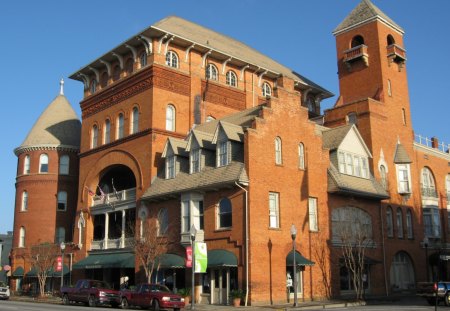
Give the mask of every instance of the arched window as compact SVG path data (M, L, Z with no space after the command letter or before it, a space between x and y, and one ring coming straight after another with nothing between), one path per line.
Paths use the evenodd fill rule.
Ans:
M127 74L127 76L133 73L133 66L134 62L133 58L128 58L125 65L125 70Z
M104 126L104 131L103 136L104 144L106 144L110 143L110 120L106 118Z
M387 44L388 46L394 44L395 44L395 40L392 35L389 34L387 37Z
M387 236L389 237L393 237L393 220L392 209L391 207L387 207L386 214L386 220Z
M206 70L206 79L211 80L218 80L218 71L216 66L212 64L208 64Z
M281 139L280 137L276 137L275 140L275 164L280 165L282 164L282 144Z
M169 219L168 216L168 212L167 208L161 208L158 214L158 236L165 236L168 230Z
M300 143L298 147L299 166L300 169L305 169L305 158L304 147L303 143Z
M353 48L364 44L364 38L362 36L358 35L354 37L353 38L351 42L351 48Z
M396 214L397 232L398 239L399 238L403 238L403 214L401 208L398 208Z
M132 123L131 133L133 134L138 132L139 122L139 109L136 107L134 107L132 113Z
M120 79L120 72L121 70L119 65L117 65L113 67L113 81L116 81Z
M27 211L28 209L28 195L27 191L23 191L22 196L21 212L22 211Z
M40 156L39 169L39 173L48 173L48 155L46 154L41 154Z
M97 86L97 82L94 78L91 82L90 87L90 93L93 94L96 92Z
M18 247L23 247L21 248L25 247L25 229L22 225L22 227L20 227L19 238L19 242Z
M57 245L58 245L65 242L65 228L63 227L58 227L56 232L56 236L55 241Z
M218 228L228 228L232 227L232 207L231 202L228 198L224 198L220 200L218 208Z
M24 159L24 165L23 174L30 174L30 156L28 155L26 155Z
M381 165L379 168L380 172L381 182L381 184L386 191L388 189L388 185L386 169L384 165Z
M124 137L124 117L122 113L120 113L117 118L116 133L116 139L120 139Z
M98 127L97 125L93 125L92 129L91 138L91 149L96 148L98 145Z
M410 209L408 209L406 215L406 223L407 235L408 239L412 239L414 237L413 232L412 217L412 213Z
M102 88L105 88L107 86L108 78L108 73L105 71L104 73L103 71L100 82Z
M175 52L170 50L166 54L166 65L174 68L178 68L179 61L178 60L178 56Z
M59 174L62 175L68 175L69 173L69 169L70 159L68 155L63 155L60 157L60 161Z
M262 86L262 96L264 97L268 97L272 96L272 90L270 85L266 82L264 82Z
M435 186L434 178L432 172L426 167L425 166L422 170L421 179L421 188L422 196L427 197L437 197L437 194Z
M65 211L67 208L67 192L65 191L59 191L57 196L58 200L57 210L60 211Z
M171 131L175 131L176 117L175 111L175 107L169 104L166 109L166 130Z
M146 66L147 64L147 54L145 51L141 53L140 56L140 67L142 68Z
M226 84L231 86L233 87L237 87L237 77L235 73L231 70L226 73Z

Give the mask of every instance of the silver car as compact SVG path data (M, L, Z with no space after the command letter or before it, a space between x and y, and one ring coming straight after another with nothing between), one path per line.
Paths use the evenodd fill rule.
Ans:
M10 295L10 291L9 286L3 283L0 283L0 299L5 299L5 300L9 299Z

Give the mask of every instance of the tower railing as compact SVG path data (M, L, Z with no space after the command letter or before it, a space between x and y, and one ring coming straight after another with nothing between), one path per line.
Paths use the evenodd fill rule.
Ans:
M415 142L423 146L437 150L444 153L449 153L450 145L450 144L442 142L436 142L434 138L429 138L421 135L415 134Z

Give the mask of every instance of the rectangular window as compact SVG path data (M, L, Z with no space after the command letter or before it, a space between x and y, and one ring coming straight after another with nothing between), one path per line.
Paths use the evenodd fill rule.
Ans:
M355 176L360 177L361 177L361 161L360 163L361 159L361 158L357 156L354 156L354 168Z
M182 233L188 233L190 230L191 225L190 222L190 210L189 201L182 201Z
M353 162L352 155L348 154L346 154L346 160L345 158L346 164L346 174L351 175L353 175Z
M308 202L309 208L309 227L310 231L318 232L318 224L317 205L317 198L309 198Z
M345 160L345 154L343 152L339 152L338 154L339 168L339 172L341 173L345 173L345 167L346 169Z
M190 167L191 169L191 173L195 173L200 171L200 149L195 149L191 151L190 157L191 163Z
M218 157L217 164L218 167L225 166L228 164L228 141L218 142L217 153L218 154L217 157Z
M279 228L279 195L278 193L270 192L269 195L269 227L272 228Z
M193 223L195 226L197 230L203 230L204 228L204 216L203 205L203 201L193 201Z
M412 219L412 215L410 210L408 210L406 216L407 235L407 236L410 240L411 239L413 238L413 234Z
M402 212L399 210L397 210L397 232L398 238L403 238L403 229Z
M175 156L170 156L166 158L166 179L176 178L175 177Z
M365 178L369 178L369 174L367 160L366 158L361 158L362 162L362 177Z
M424 222L425 232L425 236L435 238L440 238L440 233L441 229L440 226L439 211L437 207L435 208L424 208L423 211Z
M405 164L401 165L397 165L398 173L398 187L399 193L410 193L409 178L409 165Z

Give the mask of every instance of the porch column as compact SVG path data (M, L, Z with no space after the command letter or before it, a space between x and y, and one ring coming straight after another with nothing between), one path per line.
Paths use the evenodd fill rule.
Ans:
M126 211L124 210L122 210L122 222L121 239L120 248L124 248L125 246L125 233L126 227L125 229L126 221Z
M218 292L219 298L219 304L223 304L224 303L223 300L223 290L222 286L223 282L223 276L222 269L219 269L219 281L218 279L219 284L218 289L219 287L219 294Z
M105 213L105 224L104 229L105 227L104 240L104 249L108 249L108 240L109 224L109 213Z
M228 267L226 270L226 295L227 303L230 304L231 302L229 301L230 291L230 270Z

